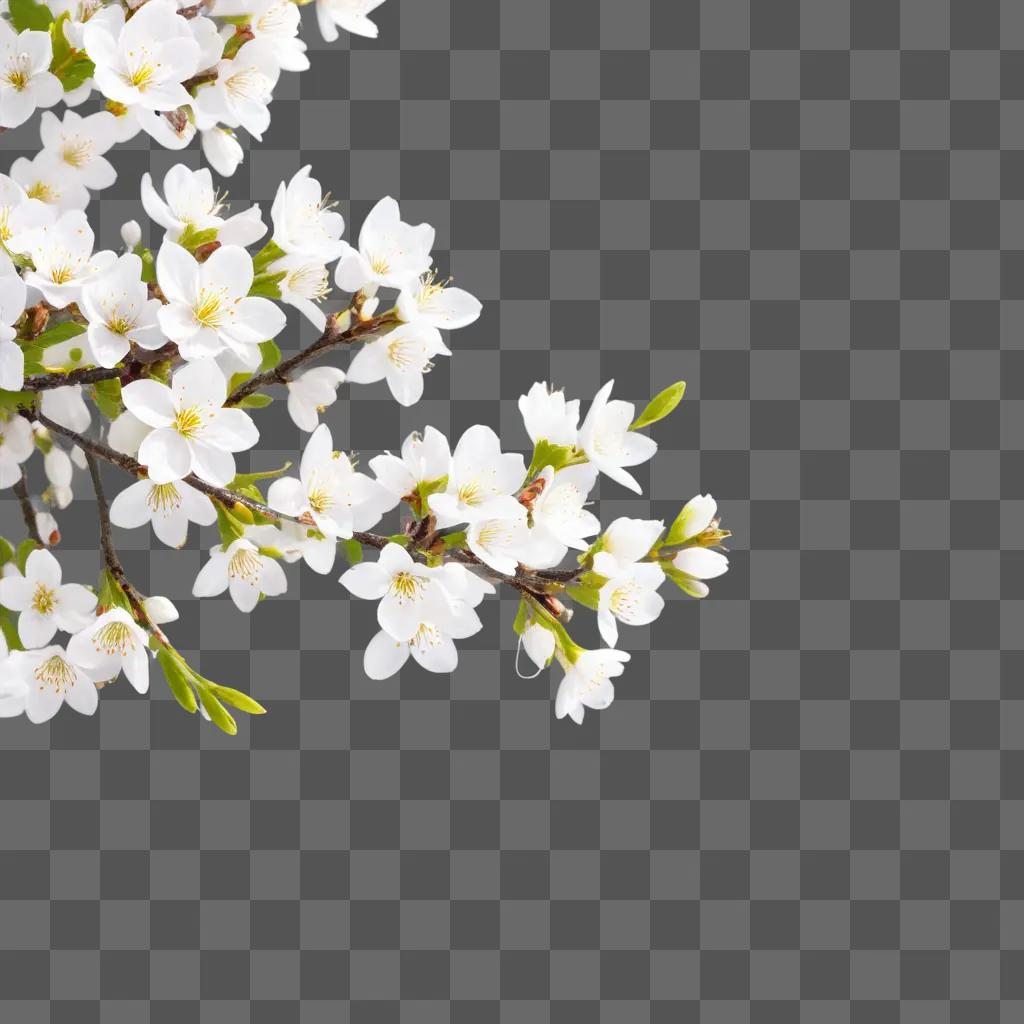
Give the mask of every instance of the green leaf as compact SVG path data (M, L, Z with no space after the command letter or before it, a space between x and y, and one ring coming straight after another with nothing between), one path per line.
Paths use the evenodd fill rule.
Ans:
M703 586L700 582L677 569L669 563L665 562L662 567L667 577L671 580L682 590L690 596L699 599L704 597L707 594L695 588Z
M108 380L97 382L93 387L93 398L98 409L107 418L113 420L121 414L123 408L121 398L121 382L117 377Z
M7 645L9 651L19 651L24 649L19 636L16 624L7 609L0 607L0 633L2 633Z
M257 393L253 393L244 397L241 401L237 403L239 408L248 409L260 409L266 407L273 403L273 398L269 395Z
M66 37L64 27L70 19L70 13L65 11L49 25L49 32L51 39L52 58L50 67L52 72L61 67L63 63L71 57L74 51Z
M12 544L6 538L0 537L0 567L15 559L15 550Z
M65 27L70 18L70 13L64 12L48 26L51 39L52 57L50 71L61 81L63 88L67 92L79 87L94 74L95 67L92 61L85 52L72 47L66 37Z
M36 550L40 549L41 545L30 538L27 538L20 542L16 550L15 560L19 570L24 576L26 563L29 556Z
M259 481L277 478L293 466L291 462L287 462L278 469L248 473L240 473L236 475L228 486L228 490L238 491ZM262 501L262 496L258 499Z
M529 609L525 598L521 598L513 624L513 628L516 634L521 635L525 632L529 621Z
M556 471L578 460L577 451L572 447L553 444L542 437L536 444L529 468L526 475L526 482L530 482L540 474L546 466L551 466Z
M408 547L410 543L411 539L407 534L399 533L387 537L387 540L402 547Z
M572 585L567 587L565 593L574 601L596 611L599 606L599 591L595 588L578 585Z
M262 297L270 299L281 299L280 283L287 275L287 270L275 273L258 275L254 280L248 293L249 297Z
M252 375L248 372L235 372L230 378L227 391L229 395L233 393L240 386L250 379Z
M668 416L676 407L683 397L686 386L685 381L678 381L665 389L653 398L641 414L630 426L629 430L636 430L650 425Z
M100 576L98 591L98 604L101 609L120 608L131 613L132 609L129 600L115 578L108 570L104 569Z
M266 713L266 709L251 697L245 693L232 688L215 684L210 684L209 688L218 699L250 715L261 715Z
M226 549L231 543L244 535L245 524L241 522L227 511L220 502L214 502L217 516L217 525L223 547Z
M95 64L83 51L77 51L66 65L54 74L61 82L65 92L70 92L81 86L95 74Z
M217 240L217 228L210 228L197 230L191 225L187 225L177 240L177 244L194 254L195 250L201 246Z
M443 540L443 544L446 550L464 547L467 540L467 536L466 531L461 530L450 533L444 536Z
M353 538L342 540L341 543L342 549L346 558L350 565L355 565L360 563L363 559L363 552L362 547L357 540Z
M133 250L135 254L139 256L142 262L141 280L147 284L151 284L156 283L156 278L155 259L151 250L142 246L140 242Z
M203 707L206 711L214 725L229 735L235 736L238 730L235 720L217 698L208 686L200 686L199 691L199 697Z
M259 368L259 372L265 372L274 368L281 362L282 356L281 350L273 339L259 343L259 347L261 354L261 362Z
M45 350L52 346L83 334L86 330L85 326L74 321L68 320L48 328L33 339L32 344Z
M21 32L25 30L47 31L53 20L53 15L45 5L38 3L34 0L10 0L8 7L11 21L16 31Z
M421 517L426 515L430 512L428 499L433 494L442 492L448 487L448 475L429 481L422 481L416 485L415 500L410 504L417 515Z
M254 273L258 275L264 272L268 266L285 255L285 251L272 240L270 240L253 258Z
M15 392L0 390L0 410L9 410L14 411L20 408L24 408L29 409L34 407L38 399L38 394L34 392L24 391L19 391Z
M164 673L165 679L172 694L183 709L190 714L196 712L198 707L194 690L189 676L186 672L186 666L166 647L162 647L157 654L157 659Z

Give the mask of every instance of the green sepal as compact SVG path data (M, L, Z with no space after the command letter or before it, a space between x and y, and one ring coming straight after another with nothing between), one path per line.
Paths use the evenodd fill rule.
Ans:
M542 437L535 445L533 456L526 477L526 483L532 482L547 466L551 466L556 472L568 465L586 461L585 457L580 458L580 454L574 447L553 444Z
M650 425L666 417L677 407L685 392L686 385L685 381L678 381L662 391L652 399L640 415L630 425L629 430L637 430Z
M417 516L422 517L429 513L429 497L434 494L444 492L447 487L449 477L445 476L429 481L422 481L417 484L413 500L410 504Z

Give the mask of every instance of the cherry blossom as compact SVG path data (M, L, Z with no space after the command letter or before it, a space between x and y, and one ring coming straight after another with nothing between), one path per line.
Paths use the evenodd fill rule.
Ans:
M149 674L148 635L123 608L112 608L104 613L70 639L66 652L71 662L86 669L93 679L112 680L122 671L135 690L141 694L149 690Z
M610 681L624 672L624 664L631 659L627 652L604 649L599 650L585 650L579 653L575 661L566 667L565 674L558 687L555 703L555 714L558 719L568 716L578 724L582 723L586 709L601 710L608 707L614 699L614 684Z
M337 40L339 27L353 34L374 38L378 36L378 29L375 23L369 19L368 15L381 5L385 0L316 0L318 24L323 38L327 41Z
M31 256L35 269L24 273L25 283L39 289L46 301L59 310L80 299L83 285L110 269L116 261L116 255L109 251L93 252L95 237L84 212L72 211L63 214L51 224L45 224L37 228L26 237L26 250Z
M311 368L298 375L287 384L288 394L287 407L289 414L296 426L307 433L315 430L319 421L319 414L337 400L337 389L345 379L345 373L339 369L324 366Z
M562 390L550 390L546 383L540 382L533 384L526 395L520 396L518 406L530 439L535 443L545 440L553 444L572 447L576 444L580 409L579 400L567 401Z
M13 273L7 276L0 275L0 389L11 391L20 391L24 380L24 352L15 340L17 333L13 326L21 315L26 305L26 286L20 277Z
M15 127L25 122L37 108L53 106L64 92L60 82L49 70L53 54L48 32L27 30L18 33L5 21L0 21L0 126L7 128Z
M144 479L132 484L117 495L111 504L110 517L113 524L130 530L151 523L156 536L169 547L180 548L186 543L189 523L210 526L216 522L216 511L209 499L182 480L158 484L151 479Z
M30 722L40 724L52 719L65 703L79 714L91 715L96 712L98 705L97 677L92 670L80 664L60 645L53 645L39 649L20 652L14 668L25 687L25 713Z
M197 597L212 597L228 591L233 602L240 611L248 614L256 607L261 595L272 597L285 593L287 582L283 569L273 557L261 554L260 549L248 538L239 538L225 549L218 547L211 550L210 558L200 571L193 586L193 595Z
M619 400L608 400L615 381L610 381L598 391L579 431L579 445L598 469L625 487L639 494L642 490L640 485L626 469L648 461L657 452L657 444L653 439L629 430L634 418L634 404Z
M32 455L34 449L32 429L28 421L14 414L5 420L0 412L0 489L9 488L22 477L21 465Z

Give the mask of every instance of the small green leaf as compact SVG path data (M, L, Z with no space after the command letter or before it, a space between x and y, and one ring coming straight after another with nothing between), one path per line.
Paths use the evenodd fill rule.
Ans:
M130 602L121 587L111 573L105 569L100 575L98 591L98 604L101 609L120 608L131 613L132 611Z
M185 666L166 646L158 650L157 659L164 673L165 679L172 694L183 709L190 714L197 712L197 703L195 693Z
M86 326L70 320L49 327L35 338L32 343L40 348L45 349L83 334L86 330Z
M7 645L9 651L19 651L24 649L16 625L6 608L0 608L0 631L6 641Z
M668 416L676 407L682 399L685 392L686 385L685 381L678 381L665 389L653 398L641 414L630 426L629 430L636 430L650 425Z
M264 408L272 404L274 398L265 394L255 393L247 396L237 403L239 408L248 409L259 409Z
M15 550L12 544L6 538L0 537L0 567L15 559Z
M387 540L402 547L408 547L410 543L411 539L407 534L399 533L387 537Z
M27 561L29 556L36 550L40 549L41 545L30 538L27 538L20 542L16 550L15 560L19 571L24 575Z
M211 688L202 685L199 689L199 697L203 707L213 723L226 734L233 736L237 734L237 725L234 719L213 693Z
M151 250L142 246L140 242L133 250L135 254L139 256L142 262L141 280L147 284L152 284L156 283L156 278L155 259Z
M177 240L177 244L192 253L201 246L217 240L217 227L197 230L191 225L187 225Z
M233 393L239 387L250 379L252 375L248 372L235 372L230 378L227 391L229 395Z
M47 31L53 20L53 15L45 5L38 3L34 0L10 0L8 7L10 18L14 28L19 33L25 30Z
M281 350L274 340L270 339L260 343L259 347L261 354L261 362L259 368L259 372L265 372L274 368L281 362L282 356Z
M6 410L15 411L21 408L30 409L34 407L38 399L38 393L27 391L19 391L15 392L0 390L0 410Z
M528 605L525 598L521 598L513 624L513 628L516 634L521 635L524 633L528 625L529 617L529 612Z
M529 468L526 475L526 483L532 482L547 466L551 466L556 472L579 459L576 450L572 447L553 444L542 437L536 444Z
M121 398L121 384L119 378L114 378L98 382L93 387L94 402L101 413L107 418L112 420L118 417L123 409Z
M567 587L565 593L574 601L596 611L599 606L599 591L595 588L578 585L572 585Z
M363 552L362 547L357 540L353 538L342 540L341 543L342 549L346 558L350 565L355 565L360 563L363 559Z
M266 709L251 697L245 693L232 688L212 683L209 688L218 699L227 704L251 715L261 715L266 713Z
M214 502L217 516L217 524L222 544L225 549L234 541L243 536L246 524L242 523L225 509L223 505L218 502Z
M254 280L248 293L249 297L261 297L278 300L282 297L279 285L287 275L287 270L270 274L258 275Z
M467 540L467 536L466 531L460 530L445 535L443 539L443 544L445 549L450 550L464 547Z
M264 272L268 266L285 255L285 251L272 240L270 240L253 258L254 273L258 275Z
M228 486L228 490L238 491L259 481L277 478L293 466L291 462L287 462L278 469L263 471L237 474Z
M77 51L66 65L59 70L56 74L66 92L70 92L79 87L92 78L95 72L95 64L83 51Z

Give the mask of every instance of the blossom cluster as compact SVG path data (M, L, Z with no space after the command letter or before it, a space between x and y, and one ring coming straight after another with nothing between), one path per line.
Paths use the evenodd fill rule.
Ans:
M243 614L287 590L286 564L302 561L316 574L335 574L355 597L376 601L379 631L367 644L363 664L369 678L386 679L411 658L430 672L451 672L459 662L456 644L483 628L477 608L502 585L521 598L515 625L522 649L540 670L556 662L563 672L555 701L556 715L581 722L585 708L607 707L629 654L618 649L620 626L647 626L663 611L665 581L698 598L728 566L715 501L699 494L671 522L620 518L603 527L590 504L599 476L640 494L633 470L655 456L658 444L643 431L672 412L684 395L682 381L663 390L640 413L604 384L586 407L540 381L518 399L532 454L508 451L488 425L474 424L453 442L429 425L360 467L354 455L338 450L322 415L344 385L385 382L399 404L415 405L436 357L451 355L444 333L473 324L483 309L477 298L437 276L432 255L434 228L405 222L394 199L384 198L369 212L354 243L344 238L346 224L307 167L279 186L266 222L259 206L233 211L215 191L209 171L174 166L158 184L145 174L140 184L142 206L163 235L155 250L144 247L137 222L122 225L123 250L97 250L85 212L30 193L14 174L0 177L0 484L17 492L30 536L17 547L0 538L0 713L45 722L65 703L86 715L96 710L98 689L121 673L142 693L154 658L179 704L231 733L238 727L225 704L251 714L263 710L250 696L200 676L163 632L178 614L166 597L139 593L118 560L113 530L151 527L158 540L175 549L187 544L190 526L216 528L218 538L193 583L197 599L227 594ZM61 535L54 516L74 499L77 469L87 468L97 500L103 568L95 587L65 583L52 547ZM240 472L236 460L261 440L255 417L283 388L292 422L308 436L295 471ZM288 305L317 327L318 339L286 359L275 340L286 328ZM568 632L574 604L595 611L604 648L583 649ZM104 460L133 478L107 502L98 466ZM29 493L27 469L38 452L48 483L40 510ZM345 295L340 312L324 312L333 283ZM317 361L341 350L352 353L345 369ZM398 509L397 522L372 533Z
M101 159L104 150L143 131L167 148L182 149L198 135L208 161L221 175L233 175L244 154L236 133L242 128L258 141L270 124L269 106L281 72L300 72L310 67L305 44L299 37L301 5L315 1L317 22L324 40L336 41L340 30L373 38L378 30L369 16L384 0L85 0L8 0L5 19L0 19L0 128L13 128L27 121L37 109L47 110L62 100L69 109L87 102L95 91L108 118L43 115L43 151L32 161L36 173L60 187L60 174L70 169L74 187L103 188L109 166Z

